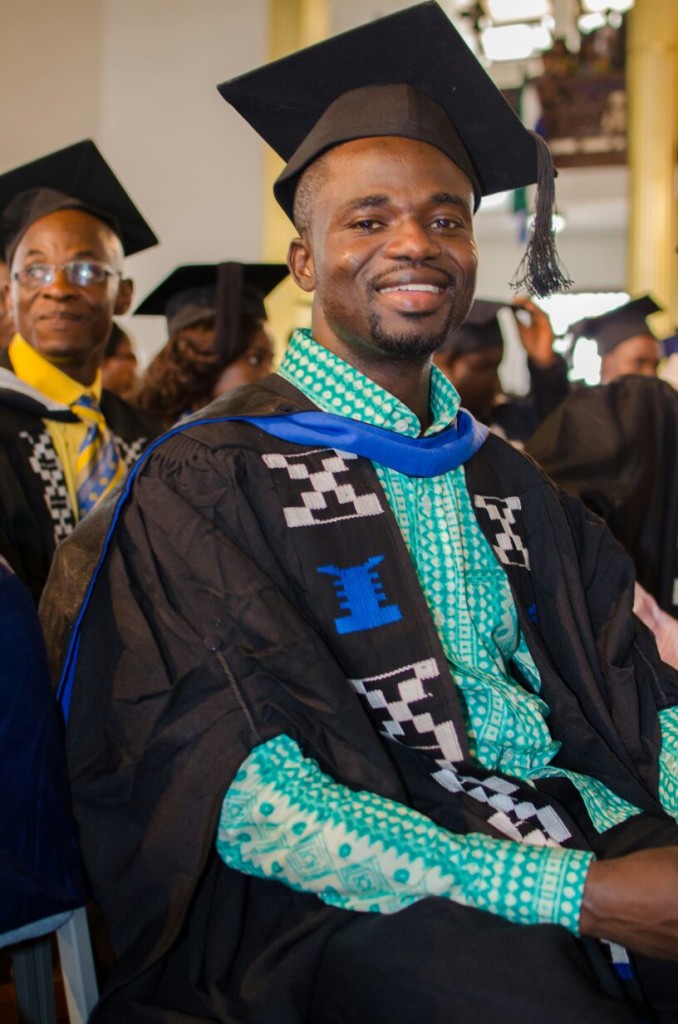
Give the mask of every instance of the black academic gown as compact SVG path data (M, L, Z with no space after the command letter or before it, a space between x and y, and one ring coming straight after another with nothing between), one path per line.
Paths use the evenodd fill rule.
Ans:
M247 423L223 421L225 415L282 414L313 407L290 385L275 377L214 403L202 417L156 445L132 479L82 613L74 657L67 753L85 860L119 957L92 1024L219 1021L273 1024L444 1021L633 1021L633 1015L601 954L555 926L521 927L445 900L429 898L396 915L357 914L327 906L317 897L228 869L215 853L216 826L223 795L252 747L280 733L287 733L337 781L412 805L455 833L475 831L502 837L486 798L492 775L475 767L468 754L459 699L406 547L369 461L342 459L335 488L327 486L326 459L337 453L276 439ZM564 744L556 763L595 775L643 809L638 830L676 839L675 825L662 810L657 797L658 708L678 703L678 679L657 660L651 636L631 615L633 570L602 523L559 494L529 460L492 435L466 466L467 487L484 498L477 519L509 575L521 625L539 669L553 735ZM411 737L402 745L383 739L382 722L346 679L393 676L424 659L434 659L439 678L431 680L426 710L458 731L462 787L454 793L432 778L438 767ZM58 552L43 603L45 633L63 647L86 586L91 553L99 551L112 511L111 502L81 524ZM318 567L360 565L380 554L384 601L398 604L402 617L343 634L336 623L344 607L332 576ZM530 829L540 806L552 808L578 848L601 847L573 787L559 779L528 786L511 778L512 806L532 806ZM619 853L638 842L636 825L605 839ZM324 502L303 500L319 472ZM311 507L306 526L289 526Z
M604 520L634 561L638 580L666 613L678 617L678 474L675 467L678 454L678 393L667 383L656 378L636 376L624 376L606 385L576 390L545 422L528 444L527 450L561 488L580 499Z
M7 351L0 354L0 394L0 553L28 587L37 603L47 576L56 545L69 535L75 523L62 468L45 422L51 418L56 420L73 419L68 409L47 400L33 389L25 386L12 373ZM149 416L136 410L112 393L102 391L101 408L127 466L131 466L149 440L160 432L160 426Z

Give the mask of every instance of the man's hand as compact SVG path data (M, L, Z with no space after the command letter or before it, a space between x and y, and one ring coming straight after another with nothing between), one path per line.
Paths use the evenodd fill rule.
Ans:
M678 848L666 847L634 853L614 859L595 861L590 866L585 887L580 922L580 934L616 942L639 954L660 959L678 961Z
M516 320L522 345L530 359L539 367L544 369L554 364L557 357L553 350L554 335L548 315L526 297L516 297L512 304L517 313Z

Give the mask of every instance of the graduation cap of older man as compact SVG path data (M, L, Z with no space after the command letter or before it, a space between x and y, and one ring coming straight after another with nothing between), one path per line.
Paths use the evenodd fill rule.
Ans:
M205 320L215 319L215 345L220 361L227 365L239 357L246 342L241 329L241 321L243 316L263 320L267 319L264 299L290 274L287 265L277 263L257 263L224 262L212 264L187 264L175 268L136 308L135 315L162 315L166 317L169 335L173 335Z
M287 163L273 187L277 201L293 220L295 192L303 172L326 151L351 140L380 136L399 136L429 143L445 153L468 177L473 186L476 209L485 195L538 183L534 226L526 255L514 283L537 295L547 295L569 284L557 258L552 223L555 173L550 153L544 141L526 129L438 4L429 1L320 43L220 85L219 91Z
M32 224L52 213L67 209L78 209L88 213L110 226L120 239L124 252L128 256L156 245L158 239L92 140L83 140L13 169L0 176L0 233L6 260L10 264L19 241Z

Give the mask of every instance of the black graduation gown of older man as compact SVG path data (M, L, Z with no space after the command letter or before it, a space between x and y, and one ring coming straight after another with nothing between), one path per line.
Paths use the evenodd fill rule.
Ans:
M37 603L47 576L56 545L68 536L76 524L62 468L45 422L49 420L73 420L73 415L68 408L51 402L34 389L26 385L13 374L8 352L0 354L0 553L28 587ZM101 401L102 411L115 437L121 456L129 468L149 441L160 432L160 426L149 416L136 410L110 392L103 391Z
M491 777L470 759L456 690L406 548L369 459L281 438L235 417L281 417L313 407L289 384L274 376L214 403L207 412L155 444L141 460L117 509L110 501L85 520L58 552L43 604L46 633L56 645L71 633L61 698L71 706L66 745L75 807L89 876L110 925L118 960L92 1022L180 1023L214 1021L272 1024L378 1022L543 1020L598 1023L636 1019L598 945L550 925L521 926L439 898L427 898L395 915L362 914L327 906L316 896L227 868L215 852L215 833L223 797L245 757L260 743L285 732L336 781L411 805L454 833L480 832L501 837L486 799ZM637 845L676 841L677 830L658 800L659 709L678 703L678 678L657 660L651 635L632 616L632 566L604 525L575 501L562 497L531 461L492 435L465 464L466 485L476 502L478 521L510 579L522 630L540 672L552 735L563 743L556 763L597 777L644 812L602 837L594 834L580 799L566 780L545 780L532 786L507 778L510 806L533 807L529 828L539 827L538 808L550 807L578 847L621 853ZM423 709L458 732L464 786L446 788L432 778L438 765L410 738L399 744L384 737L384 708L378 713L351 688L347 679L392 678L425 658L437 665ZM367 564L377 551L384 556L364 629L341 633L338 620L358 612L325 569ZM91 584L86 579L108 529L104 552ZM383 604L398 603L401 618L379 617ZM74 632L70 630L85 588L89 590Z

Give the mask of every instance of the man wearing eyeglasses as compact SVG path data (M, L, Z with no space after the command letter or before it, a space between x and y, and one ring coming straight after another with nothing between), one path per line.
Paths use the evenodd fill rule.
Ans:
M150 438L158 432L154 422L102 388L100 367L115 315L125 314L130 306L134 286L123 270L123 257L157 242L92 142L82 142L1 176L2 236L10 279L3 290L17 330L0 362L0 551L38 599L45 581L55 547L116 485Z

